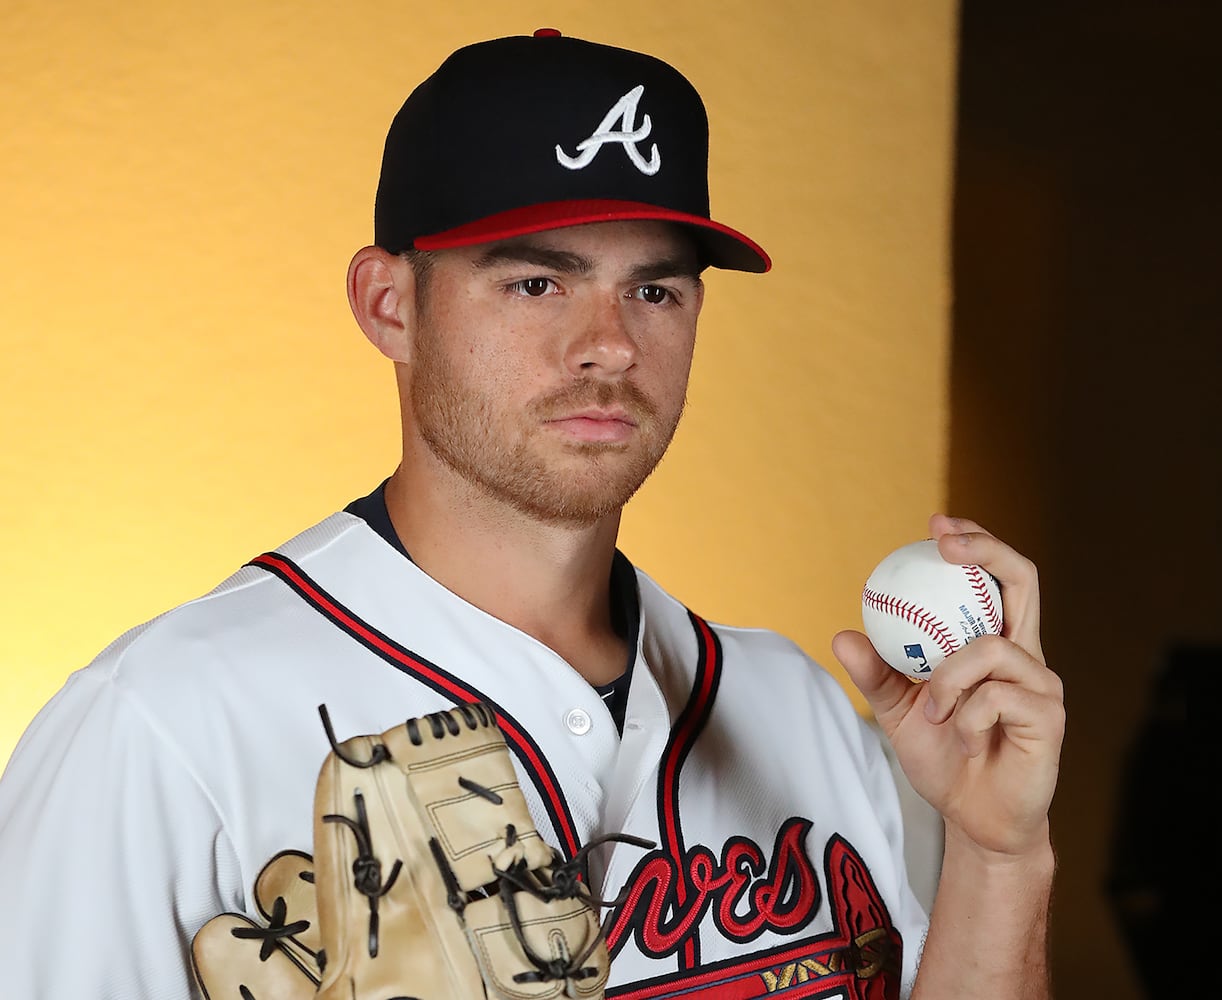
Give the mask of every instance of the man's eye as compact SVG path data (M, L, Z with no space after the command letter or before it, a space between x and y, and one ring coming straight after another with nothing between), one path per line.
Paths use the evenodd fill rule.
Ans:
M671 298L671 294L669 290L661 286L653 285L642 285L637 288L635 293L639 298L648 303L653 304L662 304Z
M519 280L509 286L510 290L532 297L539 297L548 293L552 288L553 282L548 278L539 277Z

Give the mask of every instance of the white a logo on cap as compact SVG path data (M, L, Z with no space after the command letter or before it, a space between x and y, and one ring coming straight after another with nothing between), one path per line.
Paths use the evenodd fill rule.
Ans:
M577 144L577 156L567 155L558 143L555 148L558 163L569 169L576 170L586 167L607 143L616 143L622 145L631 162L644 174L651 176L657 173L662 162L657 145L653 143L648 163L643 157L636 144L649 136L652 127L650 116L645 114L639 129L635 124L639 102L644 92L644 85L638 85L620 98L604 117L591 136ZM617 131L611 127L618 121L620 127Z

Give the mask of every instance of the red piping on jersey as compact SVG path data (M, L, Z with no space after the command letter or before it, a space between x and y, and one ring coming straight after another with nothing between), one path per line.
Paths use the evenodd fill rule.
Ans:
M689 890L679 815L679 776L681 768L708 719L719 683L722 663L719 641L706 621L689 611L688 615L696 635L698 650L695 681L687 704L672 728L671 736L660 765L658 805L659 809L659 827L664 843L664 848L674 860L679 877L674 886L680 908L686 903ZM692 969L698 965L697 937L695 933L684 942L679 954L680 968Z
M443 670L414 655L362 620L332 597L286 557L273 552L258 556L249 563L271 572L285 582L308 603L330 620L379 655L437 690L465 703L485 702L494 708L498 725L527 768L549 814L567 857L572 858L580 847L573 819L554 774L532 740L520 726L486 695L461 683Z

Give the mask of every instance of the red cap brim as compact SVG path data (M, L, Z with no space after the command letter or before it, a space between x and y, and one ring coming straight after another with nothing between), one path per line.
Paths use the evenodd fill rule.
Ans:
M771 259L761 247L742 233L709 219L644 203L618 200L568 200L527 206L491 215L445 231L418 237L414 241L414 248L427 251L475 245L563 227L610 221L653 220L672 222L687 227L705 252L708 263L715 267L758 273L769 271Z

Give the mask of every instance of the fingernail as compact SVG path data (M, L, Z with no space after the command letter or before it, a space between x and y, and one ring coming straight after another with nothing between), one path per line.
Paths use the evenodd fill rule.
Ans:
M924 713L927 720L931 722L936 722L939 714L937 706L932 698L927 698L924 708Z

